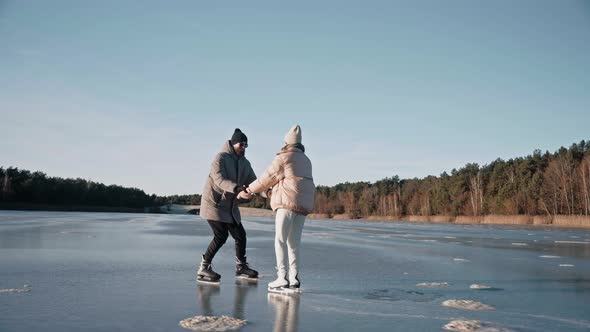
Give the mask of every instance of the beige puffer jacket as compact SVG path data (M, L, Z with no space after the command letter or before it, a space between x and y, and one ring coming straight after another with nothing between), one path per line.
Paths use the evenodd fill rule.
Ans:
M263 175L249 185L248 191L254 193L262 193L272 186L271 204L271 208L275 211L280 208L293 211L299 214L306 215L310 213L313 209L315 189L312 174L312 165L310 160L301 149L294 147L290 147L279 152L271 164L265 171Z

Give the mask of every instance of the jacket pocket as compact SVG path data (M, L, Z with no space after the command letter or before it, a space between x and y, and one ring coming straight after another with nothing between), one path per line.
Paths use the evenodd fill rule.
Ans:
M217 192L217 191L214 190L212 191L213 195L213 201L216 206L220 206L220 205L222 198L222 194Z
M213 188L208 188L204 194L203 199L209 202L215 206L218 207L221 199L222 197L221 193L219 193Z

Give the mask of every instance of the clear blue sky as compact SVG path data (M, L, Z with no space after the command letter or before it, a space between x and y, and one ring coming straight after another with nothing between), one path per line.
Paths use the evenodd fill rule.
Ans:
M284 133L295 123L302 125L303 141L313 162L316 184L332 185L344 181L373 181L397 174L403 178L436 175L471 162L485 164L499 157L506 159L528 154L537 148L550 151L590 137L590 1L354 1L299 1L292 3L245 1L219 3L215 1L0 1L0 165L43 171L53 176L86 178L105 183L138 187L155 194L201 193L213 156L237 126L249 136L248 157L259 174L281 146Z

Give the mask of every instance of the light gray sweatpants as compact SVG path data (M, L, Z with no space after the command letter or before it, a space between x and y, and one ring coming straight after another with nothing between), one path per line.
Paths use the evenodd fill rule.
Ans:
M278 209L276 214L275 227L275 250L278 274L280 276L286 276L286 256L288 256L289 277L292 279L297 276L298 270L299 247L301 242L301 236L305 220L305 216L286 209Z

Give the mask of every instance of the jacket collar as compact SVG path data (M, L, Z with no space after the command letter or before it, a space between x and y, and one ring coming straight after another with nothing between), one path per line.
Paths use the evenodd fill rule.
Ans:
M293 152L296 153L304 153L304 150L296 146L290 145L292 146L287 146L287 147L282 149L276 154L279 155L285 153Z
M245 152L244 150L244 155L240 156L237 155L230 140L229 140L225 142L226 143L222 146L221 151L222 153L226 153L231 155L233 158L237 159L244 158L245 156Z

